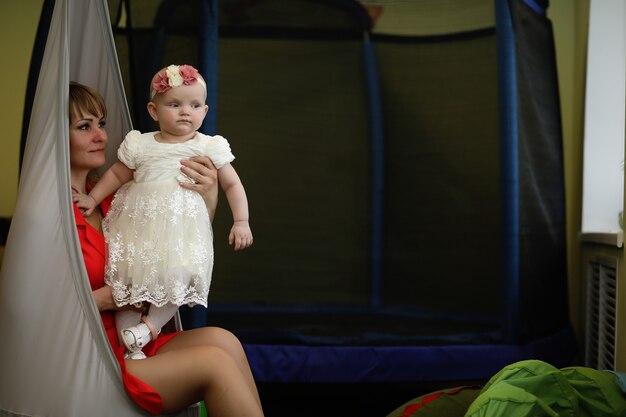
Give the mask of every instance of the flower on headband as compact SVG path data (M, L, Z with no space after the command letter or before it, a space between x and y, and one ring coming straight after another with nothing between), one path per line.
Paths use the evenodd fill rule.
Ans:
M187 65L180 65L179 68L179 74L182 79L183 84L190 85L197 81L199 76L198 72L194 67Z
M152 85L152 89L153 91L152 96L157 93L164 93L173 88L183 85L190 85L199 80L199 73L195 68L189 65L169 65L164 71L160 71L154 78Z
M181 76L180 77L179 67L174 65L170 65L166 70L166 75L169 81L169 84L172 88L177 87L183 84L183 80Z

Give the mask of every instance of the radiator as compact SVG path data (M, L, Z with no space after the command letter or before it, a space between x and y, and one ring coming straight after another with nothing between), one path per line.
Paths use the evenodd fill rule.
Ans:
M599 255L594 261L589 262L587 273L588 279L586 313L585 366L603 370L615 370L616 350L617 293L617 271L618 259Z

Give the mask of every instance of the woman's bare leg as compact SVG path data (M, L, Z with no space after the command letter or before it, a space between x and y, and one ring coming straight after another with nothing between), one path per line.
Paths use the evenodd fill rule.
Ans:
M203 328L193 329L181 332L158 350L157 355L171 351L193 347L210 346L217 347L227 352L234 360L243 375L246 382L258 403L261 407L261 403L256 385L244 350L238 338L230 332L222 328L216 327L205 327Z
M223 349L211 346L200 346L163 352L144 360L126 360L127 370L160 393L163 405L163 413L170 413L178 411L203 399L210 417L263 417L263 412L255 395L250 389L245 377L230 354Z

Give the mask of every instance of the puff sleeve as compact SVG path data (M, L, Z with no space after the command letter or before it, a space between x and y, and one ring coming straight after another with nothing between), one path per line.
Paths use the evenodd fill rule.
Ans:
M118 149L117 154L119 160L126 165L129 169L136 169L137 161L137 152L139 148L138 144L141 133L137 130L133 130L128 133Z
M219 169L225 165L233 161L235 158L231 150L230 144L222 135L217 135L212 137L208 144L207 154L217 169Z

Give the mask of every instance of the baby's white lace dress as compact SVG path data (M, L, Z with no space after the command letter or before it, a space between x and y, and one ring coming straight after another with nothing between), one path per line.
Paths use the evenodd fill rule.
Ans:
M214 257L211 221L204 201L197 192L184 189L179 185L179 181L192 181L180 172L180 160L197 155L207 155L218 169L234 159L227 140L220 136L209 136L198 133L195 138L183 143L159 143L154 138L155 132L142 134L131 130L118 150L118 158L130 168L135 170L134 179L119 189L103 222L103 230L107 245L107 265L105 269L105 282L112 287L113 297L117 305L137 304L146 301L159 307L169 302L179 305L206 305L210 286Z

